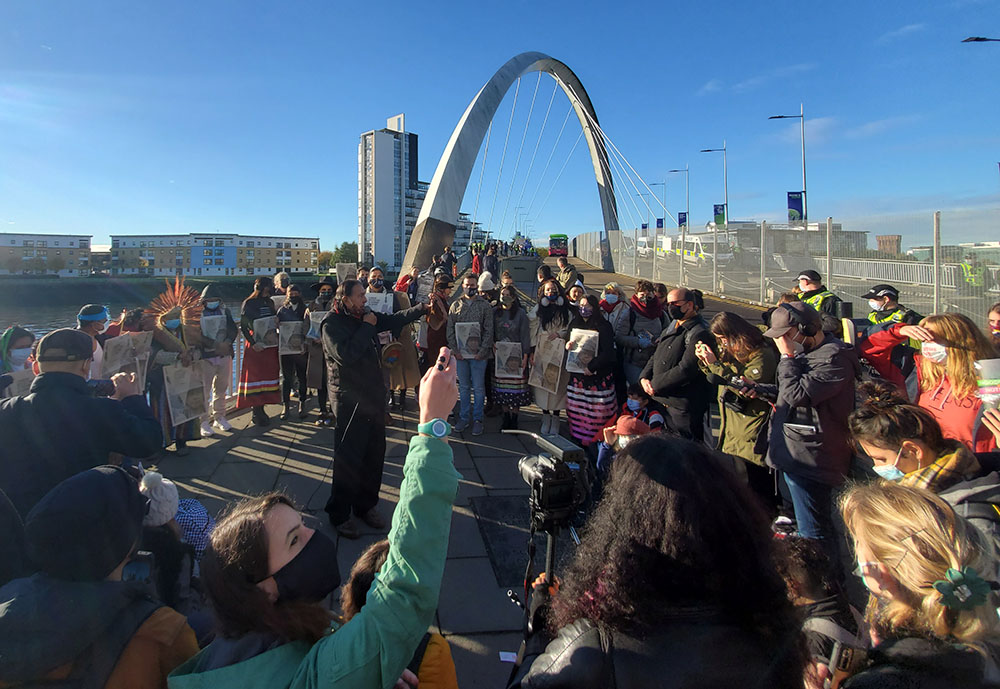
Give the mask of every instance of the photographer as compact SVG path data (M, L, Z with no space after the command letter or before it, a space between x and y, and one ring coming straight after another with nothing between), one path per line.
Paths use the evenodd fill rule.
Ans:
M584 689L615 686L619 689L645 688L758 686L797 689L802 686L803 659L797 619L772 559L772 541L767 519L748 489L720 465L720 458L701 444L659 434L649 434L631 441L617 456L603 497L587 524L578 550L549 606L549 582L535 588L532 599L534 631L526 641L524 662L511 686ZM552 640L545 627L556 634Z
M377 510L385 453L386 390L375 340L377 332L399 328L416 320L426 313L426 304L392 314L377 314L368 309L365 289L359 281L348 279L338 287L333 308L322 324L323 351L339 372L339 385L334 402L336 423L333 476L331 480L331 495L325 507L331 523L343 537L356 538L360 536L359 526L351 519L352 511L373 529L386 529L387 523Z
M782 472L792 498L798 532L803 537L827 541L832 554L835 548L832 515L833 492L845 481L852 457L847 419L854 405L855 378L859 372L858 356L853 348L821 330L820 314L808 304L797 302L780 305L772 314L766 336L773 339L781 355L777 371L777 386L754 385L758 393L776 394L776 401L769 432L768 464Z
M330 612L321 601L340 585L336 548L328 537L307 527L289 499L281 493L270 493L239 503L217 525L202 564L202 576L218 619L218 637L203 651L175 671L168 685L173 689L204 687L239 687L247 689L326 687L391 687L404 670L434 618L444 569L453 502L460 477L453 465L453 453L447 441L450 430L445 420L457 396L455 362L444 347L419 386L420 419L419 434L411 439L386 561L368 592L364 607L345 625L336 629ZM363 294L359 281L349 279L344 284Z
M79 472L108 462L111 451L136 458L148 457L160 450L163 436L133 374L118 374L112 378L114 390L112 398L96 397L87 382L93 353L93 341L89 335L78 330L60 329L46 334L38 344L36 352L38 375L33 381L28 395L6 399L0 405L0 486L23 517L57 483Z

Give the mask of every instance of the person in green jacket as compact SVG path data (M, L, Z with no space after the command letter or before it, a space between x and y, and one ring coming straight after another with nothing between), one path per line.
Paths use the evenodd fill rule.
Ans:
M384 688L392 687L398 682L434 618L448 545L452 506L460 477L453 465L453 453L446 440L451 428L445 421L457 397L456 366L448 348L441 348L438 363L427 371L420 384L420 425L407 454L399 500L392 522L387 560L369 591L365 607L347 623L337 627L321 601L340 584L334 544L327 536L306 527L286 496L274 493L250 499L232 509L217 525L202 563L202 577L218 620L218 638L168 676L169 689Z
M751 398L740 395L732 384L733 377L768 384L775 382L778 355L774 348L767 343L759 329L734 313L722 311L711 320L709 329L716 339L719 349L719 356L708 346L699 347L696 351L700 365L710 382L719 386L718 398L721 420L717 450L742 460L736 463L737 471L746 475L749 484L768 508L777 508L773 471L765 464L767 428L771 410L770 404L762 398Z

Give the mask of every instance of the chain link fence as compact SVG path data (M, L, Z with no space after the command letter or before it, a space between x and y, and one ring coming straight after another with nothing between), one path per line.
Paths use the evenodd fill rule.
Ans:
M1000 209L962 210L841 221L833 219L809 224L732 223L727 227L669 231L655 236L639 230L612 231L609 246L616 272L673 286L682 285L714 295L762 305L773 305L782 293L792 291L802 270L816 270L828 288L853 306L854 317L864 317L870 309L864 296L873 285L889 284L900 290L900 304L923 315L949 311L962 313L983 326L988 313L1000 297ZM571 242L571 254L593 266L601 266L601 231L577 235ZM998 240L968 241L970 236L994 237Z

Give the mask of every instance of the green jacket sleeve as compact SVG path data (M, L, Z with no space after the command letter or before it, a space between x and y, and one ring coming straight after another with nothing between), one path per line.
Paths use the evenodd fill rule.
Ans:
M460 476L453 466L453 452L446 442L433 438L416 435L411 441L404 468L404 477L389 536L390 549L387 560L367 595L367 601L361 611L340 629L315 644L301 663L290 685L291 689L315 689L330 687L342 689L379 687L389 689L398 680L432 621L437 606L448 546L452 507Z

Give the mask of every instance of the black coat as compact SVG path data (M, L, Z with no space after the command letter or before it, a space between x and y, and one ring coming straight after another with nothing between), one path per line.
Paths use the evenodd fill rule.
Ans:
M670 324L661 335L654 353L649 359L640 376L651 381L655 399L670 409L691 411L696 414L703 413L709 406L715 389L699 366L699 360L695 354L695 346L700 341L714 348L714 339L701 315L678 325L676 321Z
M593 330L597 332L599 336L597 353L587 366L593 376L598 376L602 377L612 373L616 360L614 340L614 332L609 322L599 313L595 312L588 322L578 315L572 320L569 326L571 334L573 329Z
M361 411L372 414L384 412L386 391L381 370L381 361L375 338L378 332L397 329L420 318L426 311L426 307L421 305L407 310L389 314L375 313L376 325L371 325L356 317L338 309L330 312L323 322L322 329L323 346L326 358L337 369L339 394L340 401L357 403Z
M870 667L847 679L842 686L846 689L951 689L955 688L972 689L997 685L992 683L988 684L984 681L985 663L984 656L969 647L934 639L911 638L884 641L869 654ZM995 652L991 647L987 646L988 650Z
M0 405L0 486L23 517L55 485L77 473L107 463L112 452L138 458L148 457L161 449L163 440L160 427L143 396L135 394L120 401L108 398L95 397L83 377L67 372L47 372L35 377L28 395L6 399Z

